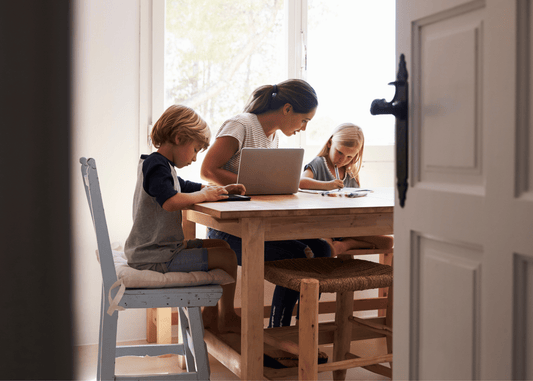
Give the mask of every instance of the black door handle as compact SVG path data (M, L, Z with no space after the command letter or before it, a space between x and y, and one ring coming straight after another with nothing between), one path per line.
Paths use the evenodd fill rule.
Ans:
M376 99L372 102L370 110L372 115L391 114L396 117L396 176L400 205L403 208L405 204L406 194L408 186L408 92L408 73L406 67L405 56L401 53L396 81L389 83L397 88L392 102L386 102L385 99Z

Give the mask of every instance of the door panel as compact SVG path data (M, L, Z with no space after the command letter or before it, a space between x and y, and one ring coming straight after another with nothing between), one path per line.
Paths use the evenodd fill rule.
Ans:
M412 64L417 80L416 84L418 92L414 95L421 101L417 123L420 147L416 150L421 157L416 160L421 164L418 170L418 180L424 182L456 184L472 184L481 185L483 180L481 164L482 140L481 98L480 87L482 76L483 58L481 54L481 41L483 37L482 18L482 11L472 12L469 8L458 10L454 13L442 13L439 18L433 17L424 19L414 24L414 39L417 45ZM451 53L457 58L449 59ZM452 99L451 94L456 94Z
M532 0L496 0L454 1L397 0L397 55L405 54L410 84L409 126L410 180L405 207L395 207L395 252L394 379L533 379L533 214L533 71Z
M425 380L440 379L459 379L464 380L478 378L479 350L478 345L480 308L482 247L456 242L447 242L438 238L413 234L413 276L412 280L413 292L412 331L411 352L420 354L415 359L413 378ZM446 357L433 355L442 352L450 353ZM437 336L441 340L433 340ZM455 285L450 287L450 281Z
M515 379L531 379L533 374L533 361L531 361L533 354L533 331L531 328L531 320L533 316L533 257L524 255L515 254L515 276L514 289L515 293L514 302L514 314L515 334L518 339L514 343L514 352L515 356L513 366L515 371L513 375Z

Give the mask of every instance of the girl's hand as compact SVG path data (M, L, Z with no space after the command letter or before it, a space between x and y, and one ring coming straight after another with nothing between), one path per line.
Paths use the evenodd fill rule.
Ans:
M205 186L200 190L200 194L201 192L205 198L206 203L207 202L212 201L217 201L224 198L228 193L224 186Z
M344 187L344 185L343 180L337 179L327 182L331 187L330 189L332 190L335 189L340 189Z
M228 194L237 194L244 195L246 191L246 189L244 185L242 184L229 184L224 187L226 190Z

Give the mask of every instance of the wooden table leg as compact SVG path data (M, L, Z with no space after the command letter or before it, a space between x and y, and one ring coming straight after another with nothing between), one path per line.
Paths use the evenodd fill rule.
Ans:
M150 308L146 309L146 332L147 342L150 343L156 343L157 341L157 327L155 323L155 318L157 309L155 308Z
M242 369L241 380L263 380L263 313L264 291L264 229L263 220L244 218L241 222L242 250L242 275L241 300L242 308L241 341Z
M185 239L189 240L191 239L195 239L196 237L196 223L192 222L187 219L187 213L190 211L186 210L182 210L182 227Z
M167 344L171 344L171 329L172 313L171 308L151 308L146 310L146 317L147 321L146 325L147 331L147 343Z

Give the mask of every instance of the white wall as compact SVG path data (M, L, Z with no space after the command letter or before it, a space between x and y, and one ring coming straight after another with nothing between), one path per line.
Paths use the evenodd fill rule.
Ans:
M81 156L94 157L97 163L111 241L125 241L131 227L131 208L138 156L139 94L139 0L75 0L73 34L73 98L74 102L72 156L73 167L72 200L73 224L73 266L75 329L74 345L96 344L98 339L101 291L101 276L95 255L96 239L82 185L78 161ZM118 340L146 338L144 310L120 312Z
M395 183L395 170L394 166L395 146L365 146L363 159L363 163L360 174L360 178L361 186L366 188L385 187L393 187Z

